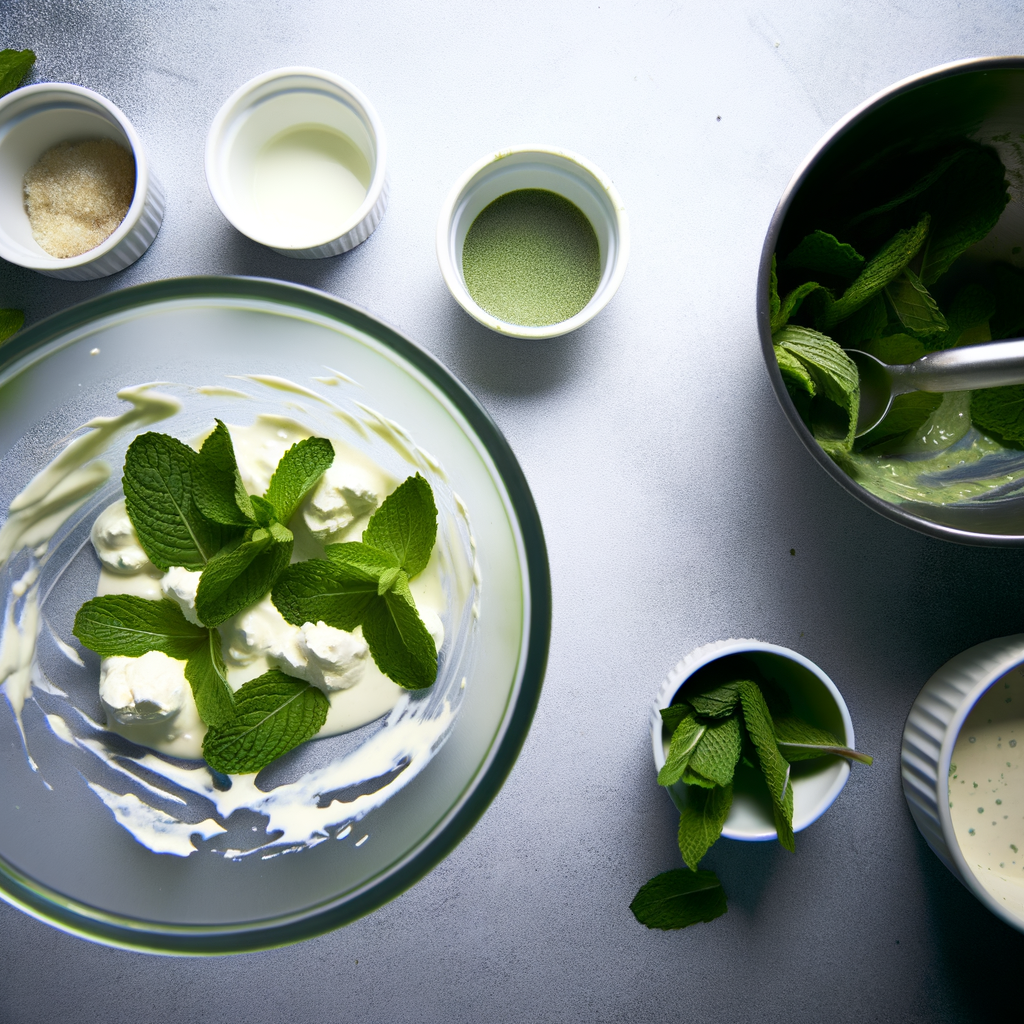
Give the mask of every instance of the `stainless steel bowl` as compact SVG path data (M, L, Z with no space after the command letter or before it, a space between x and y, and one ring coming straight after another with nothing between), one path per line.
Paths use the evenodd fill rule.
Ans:
M1024 496L941 505L912 501L894 503L874 495L849 476L822 450L799 414L786 389L774 354L769 319L769 285L773 252L818 227L812 223L815 209L841 186L858 153L906 150L965 136L996 147L1007 169L1011 200L994 230L977 246L974 254L989 261L1005 261L1024 268L1024 253L1011 251L1024 243L1024 57L1012 56L968 60L947 64L906 79L875 95L844 118L821 140L794 175L775 212L764 244L758 279L757 315L764 357L779 402L801 440L821 466L851 494L887 518L933 536L962 543L995 546L1024 546Z

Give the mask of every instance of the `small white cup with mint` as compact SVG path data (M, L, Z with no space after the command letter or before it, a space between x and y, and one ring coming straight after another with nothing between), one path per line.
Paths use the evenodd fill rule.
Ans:
M812 824L831 806L849 778L851 761L870 765L873 758L854 749L853 725L846 704L834 683L821 669L795 651L757 640L732 639L710 643L691 652L672 669L660 687L649 721L657 776L680 812L678 843L684 867L662 873L643 886L630 906L639 921L651 928L676 929L711 920L727 912L726 892L714 872L698 867L707 852L720 837L749 841L776 840L789 851L795 851L794 833Z

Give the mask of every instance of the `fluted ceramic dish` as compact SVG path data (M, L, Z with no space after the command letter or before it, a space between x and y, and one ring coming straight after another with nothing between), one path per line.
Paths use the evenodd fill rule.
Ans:
M372 317L321 293L279 282L228 278L194 278L151 283L92 300L32 327L0 349L0 513L89 418L124 412L117 390L149 381L184 404L180 413L151 427L139 422L117 435L104 457L115 472L60 529L40 567L38 645L30 668L33 687L17 721L18 681L7 680L0 716L0 896L53 925L101 942L152 951L197 954L242 951L284 944L336 927L377 907L424 875L464 836L498 790L524 739L538 697L548 644L550 613L548 568L540 524L523 475L497 428L468 392L431 356ZM431 690L405 697L394 714L348 734L309 742L264 770L258 785L267 792L298 785L321 828L310 835L275 832L266 813L231 808L238 785L210 776L201 762L182 762L152 754L105 732L98 699L96 659L70 635L75 610L94 593L99 568L87 539L91 521L118 493L123 452L134 434L152 428L189 439L218 417L244 425L261 412L276 413L353 444L399 480L418 470L431 482L440 511L438 541L448 607L438 680ZM27 631L25 574L39 555L22 549L0 573L0 607ZM27 657L9 628L1 660L10 668ZM133 837L141 828L144 839L157 833L178 852L155 853ZM377 773L368 779L347 770L373 751ZM410 726L421 739L402 750Z
M980 643L948 661L928 680L912 706L904 729L901 753L901 771L904 794L914 820L932 851L961 883L989 910L1018 930L1024 931L1024 883L1008 878L987 876L985 885L968 864L955 834L950 807L949 777L954 748L965 721L981 697L1002 677L1024 664L1024 633Z
M848 709L837 687L819 667L795 651L753 639L727 639L699 647L678 662L662 683L650 714L650 729L655 768L660 771L666 760L670 740L659 711L671 705L675 697L700 670L713 663L728 659L735 664L738 678L748 678L751 671L777 684L791 698L793 713L839 737L847 748L855 748L853 727ZM838 756L793 763L791 775L794 802L793 831L801 831L819 818L833 804L849 778L850 764ZM721 835L729 838L748 841L769 841L777 838L770 798L759 772L739 765L735 777L733 802ZM680 782L667 788L670 797L680 811L684 805L687 786Z
M126 268L140 258L155 240L164 215L164 191L152 170L138 134L120 109L96 92L77 85L46 83L17 89L0 100L0 258L48 276L79 281L109 276ZM76 257L58 258L45 252L33 237L25 208L22 183L25 174L48 149L60 142L108 137L132 151L136 169L135 192L126 216L116 230L98 246Z
M1024 166L1024 150L1018 142L1024 132L1024 56L1009 56L966 60L940 66L902 80L865 101L830 130L799 167L777 206L764 244L758 280L757 310L763 355L774 390L785 415L815 460L847 491L885 517L925 533L965 544L1024 546L1024 457L1021 452L1006 448L985 456L972 466L956 465L932 473L928 455L915 460L923 483L935 487L973 481L992 482L982 497L943 504L871 492L829 457L813 437L785 388L773 350L769 306L769 283L773 253L791 251L803 235L819 227L815 211L856 188L855 176L864 154L896 153L965 136L996 149L1007 169L1011 199L992 232L968 252L970 258L986 262L1007 262L1024 269L1021 193L1019 183ZM974 437L972 430L960 444Z

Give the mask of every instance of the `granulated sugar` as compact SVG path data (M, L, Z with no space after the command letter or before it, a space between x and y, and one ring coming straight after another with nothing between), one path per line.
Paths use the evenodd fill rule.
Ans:
M23 183L25 207L35 240L49 255L59 258L78 256L96 247L113 233L125 217L133 199L135 187L135 161L130 151L110 139L96 139L77 142L63 142L47 150L25 175Z

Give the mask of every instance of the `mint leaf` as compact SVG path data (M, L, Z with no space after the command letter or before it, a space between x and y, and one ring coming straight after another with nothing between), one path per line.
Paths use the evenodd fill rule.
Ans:
M780 753L776 741L773 722L768 707L758 686L753 681L742 681L740 691L740 696L745 726L757 753L760 764L772 801L780 843L791 851L795 848L792 831L792 788L790 784L790 765Z
M975 426L987 433L994 434L1000 439L1013 443L1024 442L1024 385L1011 385L981 390L972 393L971 404L971 417Z
M363 542L391 556L411 579L426 567L436 538L437 511L429 483L420 474L406 479L381 505L371 517L363 535Z
M838 405L848 407L852 395L859 392L859 375L855 364L837 344L825 335L806 327L789 325L772 337L776 350L782 349L801 362L824 393Z
M152 562L163 570L177 566L199 571L233 534L230 529L206 518L196 505L194 496L198 455L194 450L168 435L150 432L135 438L126 452L123 482L127 511L141 545Z
M36 54L30 49L18 51L9 48L0 50L0 98L18 87L30 71L36 60Z
M19 331L24 324L24 314L21 310L7 309L0 309L0 343L5 341Z
M810 759L827 755L837 755L869 765L874 762L871 756L846 747L831 733L810 724L794 716L780 717L774 721L777 744L784 757L791 762Z
M713 872L705 870L694 872L682 869L675 869L659 875L642 886L629 906L637 921L651 928L666 930L681 929L700 922L709 922L727 912L726 896L717 877Z
M269 528L271 524L278 520L276 509L267 499L256 495L251 495L250 502L255 520L260 527Z
M694 750L708 726L700 723L688 709L687 715L678 720L675 730L672 734L666 761L660 770L657 779L659 785L670 786L679 781L688 764Z
M859 274L864 265L864 258L849 244L839 242L836 237L821 230L817 230L804 238L783 262L783 268L805 270L815 274L827 274L846 280L852 280Z
M313 437L296 442L284 455L278 464L264 498L275 508L279 522L286 524L292 516L307 493L333 463L335 453L331 442L325 438Z
M722 720L712 723L698 743L690 759L688 767L693 772L713 782L720 787L730 785L741 753L742 739L739 720L734 715Z
M81 606L76 615L73 632L82 644L102 657L122 656L138 657L151 651L159 651L177 660L187 660L206 640L208 630L188 622L177 605L170 600L150 600L131 595L116 594L93 598Z
M275 536L273 529L258 528L251 531L248 538L224 549L210 559L201 575L196 595L196 614L206 626L217 626L233 615L258 602L269 592L290 561L293 545L291 532L277 524L273 524L283 536Z
M324 724L329 708L329 701L319 689L276 670L272 670L243 685L234 695L234 716L210 727L203 744L203 756L213 769L228 774L247 774L257 772L275 759L314 736Z
M836 451L848 451L852 448L859 405L859 376L856 366L849 357L832 339L809 328L788 324L773 337L776 356L788 362L791 356L800 362L821 394L819 400L811 407L810 426L820 445L831 454ZM822 398L828 399L830 405L822 402Z
M948 330L949 325L934 299L917 276L910 269L906 270L886 287L885 291L902 325L912 334L923 337L930 337Z
M904 271L921 248L928 233L930 218L926 213L914 227L899 231L865 266L862 272L843 294L828 310L818 326L825 330L857 311Z
M294 625L321 621L340 630L352 631L362 623L369 610L378 600L378 580L382 571L390 566L386 556L360 543L327 546L328 560L315 559L287 566L273 587L271 599L286 621Z
M184 674L190 684L197 709L201 719L210 727L232 721L236 712L232 692L226 681L226 673L221 653L221 639L218 629L205 630L205 642L201 643L187 661Z
M797 392L803 392L812 397L817 393L816 387L810 373L799 359L784 348L776 346L774 350L775 354L783 380L791 396L795 397Z
M682 720L692 713L692 708L684 702L679 702L659 711L664 726L668 728L670 737L672 735Z
M686 801L681 812L678 834L679 849L685 863L692 871L696 871L700 861L720 836L732 802L733 793L731 784L707 789L690 787L687 791Z
M400 581L382 597L377 597L369 607L362 622L363 636L367 643L371 655L380 670L399 685L409 689L421 689L431 686L435 682L437 671L437 653L434 641L419 616L407 584Z
M917 435L940 406L944 397L940 394L921 392L913 392L895 397L886 416L877 426L857 440L858 450L868 450L889 451L902 444L912 435Z
M927 352L924 343L919 339L907 334L897 333L878 338L869 345L867 350L885 363L894 364L908 364L923 356Z
M879 292L867 303L840 323L833 325L829 335L843 348L853 348L862 349L873 340L881 336L887 327L889 318L889 312L883 292Z
M799 311L805 300L816 294L819 300L818 307L826 309L834 303L831 293L817 282L811 281L803 284L789 292L782 301L780 309L776 317L772 320L771 325L773 333L779 330Z
M707 789L712 789L718 786L718 783L706 777L695 771L688 765L680 777L680 781L688 786L695 786Z
M739 701L740 682L733 681L720 684L701 692L687 693L687 697L696 711L703 716L715 718L722 718L733 713Z
M208 519L221 524L249 527L256 519L250 497L246 491L238 469L231 436L226 426L218 419L214 430L204 441L196 461L197 469L197 485L194 494L197 506Z

